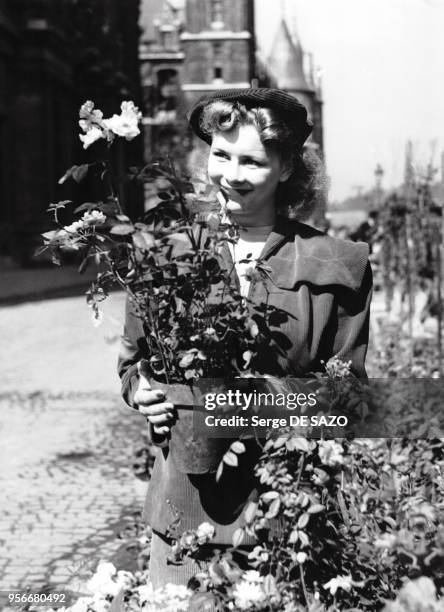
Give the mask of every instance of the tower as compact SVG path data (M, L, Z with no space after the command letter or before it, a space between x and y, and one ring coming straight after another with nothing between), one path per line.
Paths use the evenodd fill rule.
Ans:
M139 55L143 96L144 132L145 150L147 155L169 154L179 159L183 157L182 151L175 151L181 140L180 114L178 110L181 104L181 86L184 57L181 47L180 34L184 26L184 14L185 0L144 0L141 4L140 26L141 32Z
M312 56L305 55L299 40L293 40L287 25L286 20L282 18L278 27L267 62L267 68L272 86L282 89L298 98L306 107L310 118L314 124L314 130L307 144L316 147L322 156L323 148L322 103L320 85L315 79Z
M186 104L189 107L203 94L222 88L243 88L251 86L251 82L254 77L255 57L254 26L254 0L187 0L185 18L186 29L180 36L185 57L184 61L182 90Z
M178 103L184 56L180 43L180 32L183 27L184 13L184 0L169 1L163 0L150 0L141 4L142 11L139 24L142 31L139 48L139 55L145 110L145 114L155 122L162 122L162 117L166 118L165 112L158 117L159 111L174 111ZM171 114L172 120L176 118Z

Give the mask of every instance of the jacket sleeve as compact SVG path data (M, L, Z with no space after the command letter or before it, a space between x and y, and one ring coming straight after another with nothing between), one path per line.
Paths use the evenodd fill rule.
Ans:
M138 406L134 401L134 396L138 388L139 382L139 372L138 365L141 359L150 357L141 319L137 315L131 300L127 297L125 312L125 322L118 358L118 373L121 380L121 393L123 398L127 405L137 410ZM168 436L160 435L154 432L152 424L148 422L148 436L151 443L157 446L163 447L168 444Z
M361 285L357 292L343 289L337 295L337 307L336 311L337 323L333 344L333 355L337 355L344 362L351 360L351 370L357 377L366 379L365 359L368 347L369 333L370 307L373 282L370 264L368 261Z
M134 395L137 389L139 381L138 366L140 359L149 357L142 322L137 315L130 299L127 296L125 311L125 323L118 356L118 373L121 380L121 393L123 398L128 405L137 409L137 405L134 404Z

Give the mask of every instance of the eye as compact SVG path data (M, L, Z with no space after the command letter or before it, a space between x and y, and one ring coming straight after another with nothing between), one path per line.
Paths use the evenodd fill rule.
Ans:
M212 155L220 159L229 159L229 155L225 152L221 150L213 150L212 153Z
M243 163L246 165L256 167L262 167L265 165L263 161L255 158L250 157L246 157L245 159L244 157Z

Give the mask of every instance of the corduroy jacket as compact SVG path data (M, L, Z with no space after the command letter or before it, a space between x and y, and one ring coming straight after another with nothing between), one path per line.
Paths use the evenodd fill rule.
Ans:
M286 354L270 362L270 374L296 377L323 370L321 362L335 355L345 361L351 360L353 373L361 378L366 377L364 360L367 352L372 278L367 245L333 238L307 225L294 221L278 219L274 229L268 238L260 258L269 271L268 290L268 303L287 312L289 316L279 323L279 330L288 340ZM162 451L157 455L145 503L144 516L154 530L164 534L179 512L182 517L178 530L194 529L205 520L216 526L215 543L230 544L234 530L242 524L242 510L248 499L254 498L257 484L252 472L257 456L254 450L239 456L239 467L225 469L221 480L216 484L214 474L193 475L181 473L176 467L166 442L162 441ZM122 395L128 405L134 407L133 397L138 385L137 361L147 357L141 322L127 306L126 320L119 359L118 369L122 382ZM252 279L248 298L257 306L265 301L265 287ZM230 252L227 248L222 255L227 269L233 270Z

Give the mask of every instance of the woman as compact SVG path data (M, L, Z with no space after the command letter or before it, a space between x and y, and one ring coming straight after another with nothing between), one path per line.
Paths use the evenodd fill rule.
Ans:
M255 304L262 304L266 298L262 285L249 280L242 262L248 253L268 266L273 289L267 302L289 314L278 328L287 339L286 351L274 357L268 356L256 365L262 374L301 376L322 369L322 362L337 354L344 361L351 360L353 373L365 378L364 361L367 347L370 298L372 282L367 245L337 240L299 222L288 219L289 209L307 215L314 195L313 170L302 158L302 146L312 130L305 107L294 97L280 90L262 89L223 90L202 98L190 112L190 124L195 133L209 145L208 174L210 181L218 187L223 208L240 227L238 243L225 255L234 262L241 290ZM213 474L195 475L180 473L168 451L168 434L174 418L174 406L162 392L152 388L138 370L138 362L143 356L143 333L139 320L128 312L119 365L124 399L136 408L149 420L152 442L164 449L157 455L145 507L145 516L153 530L151 578L155 587L171 582L185 584L199 567L190 560L185 566L167 565L167 556L170 551L167 529L177 516L181 517L180 530L195 529L203 522L212 523L216 529L214 544L218 547L231 544L233 531L242 524L242 508L256 493L253 469L256 456L254 450L241 456L241 466L225 473L217 484Z

